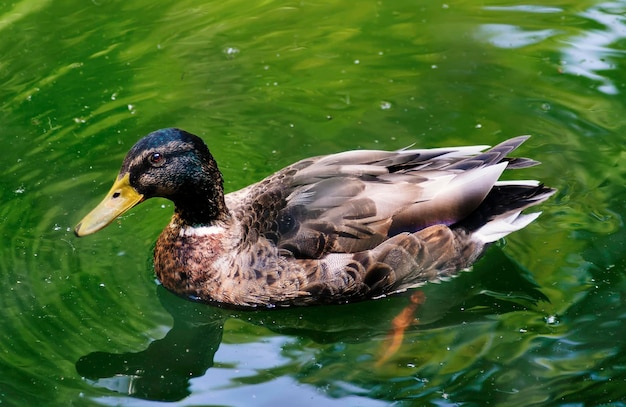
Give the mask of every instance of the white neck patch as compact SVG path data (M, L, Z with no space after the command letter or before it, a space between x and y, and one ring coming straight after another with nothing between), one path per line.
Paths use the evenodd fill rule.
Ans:
M214 225L210 226L198 226L200 227L186 226L180 228L179 235L181 237L189 237L194 236L198 237L201 236L205 236L216 235L224 233L226 229L221 226Z

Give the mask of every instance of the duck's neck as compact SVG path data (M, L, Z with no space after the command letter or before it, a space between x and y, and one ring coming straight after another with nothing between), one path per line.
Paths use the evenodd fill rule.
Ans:
M185 226L200 227L226 223L230 218L230 214L225 203L221 179L202 183L199 179L197 183L189 188L182 188L186 193L171 197L175 205L175 212L181 224Z

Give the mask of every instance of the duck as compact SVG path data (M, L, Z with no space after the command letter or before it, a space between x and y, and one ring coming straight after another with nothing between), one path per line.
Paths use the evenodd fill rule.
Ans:
M175 294L190 300L236 308L268 308L346 303L383 297L415 288L430 282L445 280L471 268L491 244L533 222L541 212L527 214L521 212L544 201L556 191L535 180L499 181L504 170L528 168L540 163L529 158L509 157L529 136L511 138L492 148L483 145L424 149L406 148L395 151L355 150L303 159L243 189L225 194L223 177L213 156L202 138L178 128L168 128L155 131L142 138L130 149L110 190L101 202L78 223L74 233L79 237L92 234L104 228L121 215L147 199L161 197L173 201L174 214L156 241L153 258L154 273L162 285Z

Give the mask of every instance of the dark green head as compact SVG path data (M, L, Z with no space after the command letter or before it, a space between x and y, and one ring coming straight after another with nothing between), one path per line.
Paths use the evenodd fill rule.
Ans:
M189 195L196 196L199 188L204 190L212 184L219 184L220 190L223 182L216 163L203 140L194 135L179 129L169 128L156 131L139 140L130 150L123 162L120 175L128 173L130 178L130 185L147 199L153 197L163 197L176 201Z
M173 201L177 212L183 221L191 225L207 225L217 220L222 220L228 216L223 197L223 180L216 163L204 142L197 136L176 128L169 128L156 131L139 140L128 152L116 181L104 200L76 227L76 234L80 236L92 233L104 227L117 217L140 202L153 197L163 197Z

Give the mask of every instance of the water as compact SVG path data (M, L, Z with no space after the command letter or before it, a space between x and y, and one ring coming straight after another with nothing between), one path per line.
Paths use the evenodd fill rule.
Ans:
M130 2L24 1L0 4L0 126L3 144L0 279L0 403L4 405L150 405L166 400L182 405L316 405L549 405L626 404L625 257L625 84L626 3L618 2L394 2L349 3L345 2ZM219 163L231 192L303 157L359 148L431 147L470 144L492 144L518 134L534 135L519 151L544 163L514 176L541 180L560 192L543 206L540 219L492 249L472 270L451 281L424 287L426 302L418 311L419 323L409 328L396 355L379 364L392 319L408 304L407 295L345 306L262 312L232 312L176 299L156 284L150 266L152 245L171 214L172 206L163 199L145 203L95 236L77 240L70 230L108 189L128 148L141 136L159 127L179 126L204 137Z

